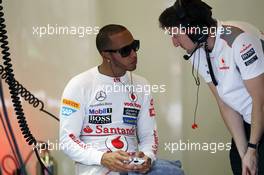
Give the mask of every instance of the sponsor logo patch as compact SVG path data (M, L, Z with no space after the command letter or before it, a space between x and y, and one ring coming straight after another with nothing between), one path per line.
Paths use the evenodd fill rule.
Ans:
M134 93L129 93L129 97L132 102L136 102L137 100L137 95Z
M156 155L158 150L158 144L159 144L157 131L155 129L153 132L154 140L154 144L152 146L153 153Z
M126 103L125 101L124 106L128 107L132 107L141 108L141 105L137 103L127 102Z
M93 107L104 106L111 106L113 104L111 103L104 102L104 103L93 104L89 105L89 107Z
M86 133L92 133L94 131L89 127L91 126L85 126L87 127L83 128L83 131Z
M62 109L61 113L62 111L62 115L69 116L73 113L77 111L77 110L67 107L63 106Z
M102 91L98 91L100 92L97 92L95 98L96 100L102 102L100 101L104 101L107 97L106 92Z
M123 117L123 122L127 124L133 125L137 125L137 118L129 117Z
M149 115L150 117L154 117L156 115L155 110L154 108L150 108L149 111Z
M83 132L87 133L89 134L84 134L81 136L101 136L118 135L122 135L135 136L136 134L136 129L133 125L133 127L125 127L127 128L119 127L104 127L104 126L100 124L98 125L97 125L93 128L91 128L86 126L87 130ZM94 134L91 134L92 133Z
M156 115L154 105L154 101L153 97L150 101L149 115L150 117L154 117Z
M62 101L63 105L67 105L68 106L76 109L80 109L80 103L67 99L63 99Z
M241 56L243 60L246 60L256 53L254 49L252 48L244 54L241 55Z
M111 114L112 112L112 108L104 108L100 109L89 109L89 114L96 115L107 114Z
M256 55L254 56L249 60L245 62L245 65L248 66L255 62L258 58Z
M76 136L72 133L68 135L70 136L69 137L77 144L82 148L84 149L89 148L87 146L89 145L87 145L80 140L79 140L77 136Z
M89 115L89 123L96 124L105 124L112 123L111 116L112 115Z
M124 136L111 136L107 138L105 142L106 146L109 150L113 152L116 151L120 150L127 151L128 147L128 143L126 137Z
M138 117L139 113L140 110L131 108L124 108L123 115L129 116Z
M243 53L244 52L252 46L252 44L248 44L248 45L243 44L242 49L241 47L240 53Z
M219 69L221 70L225 70L229 69L229 66L227 66L224 58L221 58L220 65Z

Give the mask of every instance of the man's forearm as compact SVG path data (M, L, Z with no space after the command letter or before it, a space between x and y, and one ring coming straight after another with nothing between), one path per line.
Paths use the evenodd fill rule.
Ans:
M252 112L251 127L251 132L249 142L255 144L257 144L261 138L262 134L263 134L263 130L264 114L264 105L259 105L257 102L256 104L253 100Z
M221 107L220 110L222 117L234 140L240 156L241 158L245 155L247 148L247 142L244 127L243 120L241 116L236 112L231 109L232 108L226 107L222 108Z
M226 104L221 100L215 87L212 83L208 83L209 87L216 99L221 115L234 140L236 144L240 157L242 158L245 154L247 147L247 141L246 139L244 125L243 120L239 113L234 110Z

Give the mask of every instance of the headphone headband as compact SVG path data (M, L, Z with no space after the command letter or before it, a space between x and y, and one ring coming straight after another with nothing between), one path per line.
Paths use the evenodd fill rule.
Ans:
M186 0L185 3L181 0L178 0L174 3L173 8L175 9L176 15L178 18L182 26L188 29L190 29L193 27L197 28L198 27L200 32L198 33L187 33L187 34L192 41L196 43L202 43L206 41L208 37L208 34L203 34L203 32L201 32L204 27L210 27L208 23L206 22L208 17L208 15L202 15L201 9L202 10L206 10L205 14L212 9L210 6L203 2L199 0ZM207 19L202 19L205 18Z

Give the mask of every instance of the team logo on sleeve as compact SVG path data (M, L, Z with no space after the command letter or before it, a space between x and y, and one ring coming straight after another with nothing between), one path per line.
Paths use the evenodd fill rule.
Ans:
M80 103L67 99L63 99L62 102L63 108L62 106L61 111L62 115L67 116L69 116L75 112L80 109Z
M256 53L254 49L255 48L251 48L249 51L241 55L242 59L245 60L246 60Z
M62 115L69 116L73 113L77 111L77 110L64 106L63 105L62 109L61 113L62 111Z
M247 52L241 55L242 59L244 62L246 66L248 66L255 62L258 58L254 49L255 48L250 48Z
M62 101L63 105L65 105L75 109L80 109L80 103L76 102L72 100L67 99L63 99Z

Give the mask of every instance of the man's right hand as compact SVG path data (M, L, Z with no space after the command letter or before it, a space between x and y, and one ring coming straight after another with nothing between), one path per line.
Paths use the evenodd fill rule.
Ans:
M126 161L128 162L130 157L128 153L124 151L120 150L115 152L104 153L101 160L101 164L110 170L116 172L128 172L133 171L134 167L134 165L130 165L123 162Z

